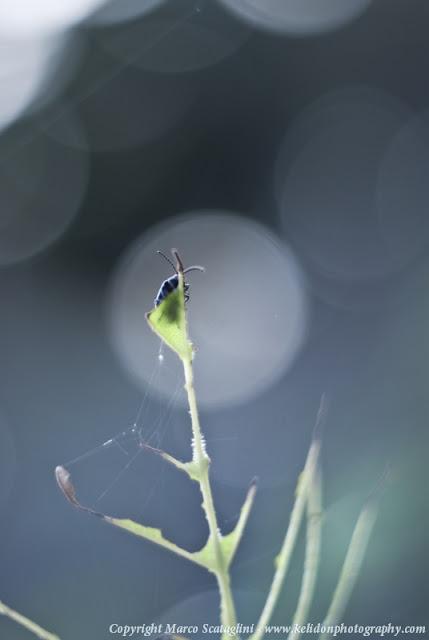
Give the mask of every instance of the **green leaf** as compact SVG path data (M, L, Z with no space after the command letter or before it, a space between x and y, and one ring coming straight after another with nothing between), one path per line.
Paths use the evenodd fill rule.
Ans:
M161 339L168 346L179 355L182 360L190 360L192 357L192 345L188 339L187 334L184 293L183 275L179 273L179 285L173 292L169 293L161 303L151 311L145 314L150 327Z
M227 567L229 567L234 557L242 537L252 507L256 492L256 483L252 483L249 489L244 503L241 509L239 518L235 527L229 534L222 536L221 545L223 556Z

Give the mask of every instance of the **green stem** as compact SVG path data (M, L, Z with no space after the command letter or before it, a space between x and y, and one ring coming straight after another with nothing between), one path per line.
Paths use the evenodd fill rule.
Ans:
M252 635L250 640L261 640L264 636L266 627L269 623L278 601L283 585L302 520L307 499L307 491L316 467L320 448L320 442L316 438L311 444L303 472L298 483L296 498L292 511L289 524L280 553L277 558L277 564L273 579L264 607L257 624L256 631Z
M356 523L334 594L332 601L323 624L326 626L330 626L338 624L342 618L359 574L367 547L372 530L378 514L378 500L373 497L367 503L362 510ZM319 640L325 640L331 635L328 633L324 633L319 636Z
M308 620L308 616L314 595L317 576L320 558L321 536L322 502L321 470L319 465L308 487L306 547L301 591L293 621L292 629L288 636L288 640L299 640L301 633L295 629L304 625Z
M129 519L124 519L114 518L110 516L104 515L102 517L105 522L123 529L133 534L141 537L166 549L171 552L200 566L207 568L207 564L200 557L199 552L191 552L180 547L164 537L159 529L144 526Z
M184 327L186 338L190 348L187 356L181 356L184 368L185 386L187 394L192 427L193 439L192 445L193 451L193 462L199 471L197 479L203 497L203 508L205 512L209 529L209 540L212 545L215 562L213 571L216 577L219 589L221 609L221 624L227 627L236 625L237 621L235 607L230 582L229 568L222 551L221 538L210 484L209 473L210 459L206 452L205 443L200 424L194 385L192 360L193 356L193 351L189 336L186 310L184 316ZM179 286L183 289L184 285L183 274L183 267L179 263ZM222 638L226 637L222 633Z
M30 631L38 637L43 640L59 640L58 636L47 631L34 622L29 619L21 614L12 609L0 601L0 615L5 615L19 624Z
M213 548L215 560L215 567L214 572L218 583L221 602L221 623L225 626L235 626L237 620L233 598L231 590L229 571L222 552L221 541L209 478L209 468L210 460L206 452L205 445L200 425L193 380L192 359L183 358L185 381L185 388L187 392L193 435L193 452L194 462L199 471L198 480L203 499L203 506L209 527L210 539Z

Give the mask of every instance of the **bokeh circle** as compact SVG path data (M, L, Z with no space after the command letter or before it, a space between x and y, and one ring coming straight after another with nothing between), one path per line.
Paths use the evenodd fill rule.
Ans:
M238 17L258 28L298 36L327 32L345 25L363 13L371 5L371 0L320 0L221 0L222 3Z
M3 415L0 412L0 509L5 505L11 493L13 488L17 470L17 459L16 448L12 432Z
M88 21L90 25L105 26L115 25L137 19L163 5L167 0L105 0L104 4L89 17Z
M405 208L393 210L385 206L380 218L380 206L383 202L379 185L381 167L382 193L386 197L386 181L393 185L395 168L386 156L394 139L410 116L410 112L399 100L383 92L367 88L353 88L326 95L307 108L290 128L283 143L277 162L275 188L285 235L313 271L338 281L351 282L383 278L401 269L414 256L414 248L407 245L405 237L394 245L387 238L401 236L403 228L416 226Z
M19 118L45 106L57 96L67 83L75 69L81 51L80 42L78 38L62 34L53 34L31 37L15 36L8 33L2 33L0 28L0 132L12 124Z
M382 231L384 248L385 252L396 257L404 264L413 260L427 249L429 237L429 221L427 213L427 204L429 200L429 112L426 111L410 119L396 134L388 147L380 165L376 192L379 224Z
M162 6L159 10L147 14L141 19L125 23L113 29L99 29L96 33L98 40L110 53L132 65L151 71L171 74L196 71L216 64L230 56L244 44L251 34L249 27L239 21L232 19L222 7L215 2L206 2L199 5L188 0L175 0Z
M3 137L3 159L0 164L0 265L10 265L32 257L48 247L64 233L76 216L85 195L89 177L89 155L83 150L71 149L61 144L44 129L42 124L34 121ZM57 122L55 126L68 129L69 134L79 138L83 147L84 135L76 120L69 116Z
M153 305L153 300L162 281L172 273L169 265L155 254L158 249L168 252L170 247L178 247L186 263L202 263L206 268L206 274L193 273L188 276L191 286L189 308L191 337L197 348L195 372L199 402L203 405L214 407L240 403L267 388L290 367L305 337L307 309L306 298L301 272L291 251L266 228L245 218L221 211L198 211L156 226L126 253L115 275L110 300L111 335L114 347L124 365L144 387L152 379L160 342L146 328L145 314ZM180 374L180 361L167 351L165 355L165 370L151 386L160 394L169 396Z
M104 3L105 0L69 0L61 2L54 0L39 0L35 3L30 0L3 0L0 4L0 31L11 34L18 34L26 36L58 32L74 26L83 20Z

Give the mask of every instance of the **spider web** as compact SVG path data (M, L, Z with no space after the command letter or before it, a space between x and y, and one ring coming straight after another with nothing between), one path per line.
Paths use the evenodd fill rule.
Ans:
M137 411L134 417L126 427L99 444L62 464L71 474L80 499L83 504L96 510L119 516L141 517L163 488L166 464L154 450L164 448L164 442L174 429L175 422L183 420L185 396L181 374L176 376L176 383L168 399L162 402L154 392L160 377L168 373L169 368L161 348Z

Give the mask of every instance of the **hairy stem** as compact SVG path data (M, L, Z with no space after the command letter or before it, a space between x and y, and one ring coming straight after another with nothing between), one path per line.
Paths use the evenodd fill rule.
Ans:
M309 483L311 482L317 463L320 447L320 443L318 439L314 439L310 447L305 466L298 483L296 498L292 511L289 524L280 553L277 558L277 564L273 579L264 607L257 624L256 630L250 640L261 640L264 636L265 632L265 628L269 623L278 601L283 585L302 520L306 503Z
M320 466L319 465L308 485L306 547L302 582L300 595L293 621L293 627L288 637L288 640L299 640L301 634L292 630L303 625L308 621L308 616L314 595L320 557L321 533L322 505L322 487Z
M378 514L378 500L373 497L367 503L362 510L356 523L334 594L332 601L323 624L328 626L337 624L342 618L358 576L360 571L370 536ZM329 637L329 633L320 634L320 640L324 640Z
M47 631L34 622L29 619L21 614L12 609L0 601L0 615L5 615L36 635L38 637L43 640L59 640L58 636Z
M221 541L209 478L209 468L210 460L206 452L205 445L200 425L193 380L193 371L191 358L187 359L183 358L185 381L185 386L187 393L192 425L193 439L193 453L194 461L199 471L199 484L203 499L203 506L209 527L210 537L215 559L215 573L219 588L221 603L221 623L226 626L232 626L237 623L235 607L231 590L229 571L222 552Z

